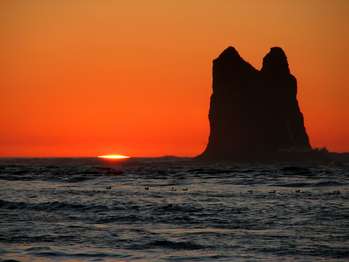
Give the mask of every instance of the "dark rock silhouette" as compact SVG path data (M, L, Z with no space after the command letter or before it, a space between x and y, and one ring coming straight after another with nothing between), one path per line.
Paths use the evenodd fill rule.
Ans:
M273 157L290 152L302 152L311 151L308 136L305 130L303 116L299 108L297 97L297 84L296 79L290 72L286 55L280 47L273 47L263 60L263 68L259 71L242 59L234 47L228 47L213 62L213 92L211 97L209 114L210 128L210 134L208 144L205 150L198 158L210 159L251 160Z

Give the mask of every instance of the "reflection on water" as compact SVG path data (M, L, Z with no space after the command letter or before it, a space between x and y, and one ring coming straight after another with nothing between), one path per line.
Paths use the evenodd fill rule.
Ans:
M5 259L15 259L19 261L196 261L300 260L344 261L349 258L349 226L348 222L349 168L345 166L307 165L206 165L194 163L187 160L133 159L123 162L107 162L94 159L1 159L0 167L0 258Z

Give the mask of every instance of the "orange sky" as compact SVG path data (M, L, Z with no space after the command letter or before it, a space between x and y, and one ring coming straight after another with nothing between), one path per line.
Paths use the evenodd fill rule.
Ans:
M234 45L244 58L259 69L264 56L272 46L281 46L286 51L292 72L298 79L298 96L313 147L324 147L336 151L349 151L349 0L330 0L251 1L215 0L150 0L144 1L80 0L38 1L2 0L0 4L0 124L0 156L93 156L111 153L117 153L135 156L148 156L171 155L192 156L198 154L203 150L208 139L209 128L207 119L211 86L211 61L228 45Z

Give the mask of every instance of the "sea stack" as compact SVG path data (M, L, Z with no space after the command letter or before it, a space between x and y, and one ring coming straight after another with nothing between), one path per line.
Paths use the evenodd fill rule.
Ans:
M272 47L263 60L263 66L260 72L242 58L234 47L227 47L213 62L213 91L211 96L209 113L210 131L209 139L206 149L198 158L217 160L254 160L270 158L276 158L281 155L310 151L311 147L304 125L303 115L300 110L297 99L297 80L290 72L286 55L280 47Z

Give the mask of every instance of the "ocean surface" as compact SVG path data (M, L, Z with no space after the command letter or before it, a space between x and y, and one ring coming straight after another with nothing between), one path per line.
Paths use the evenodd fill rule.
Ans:
M125 161L109 161L97 159L0 159L0 261L290 261L349 261L349 164L203 164L193 162L188 159L165 159L132 159Z

